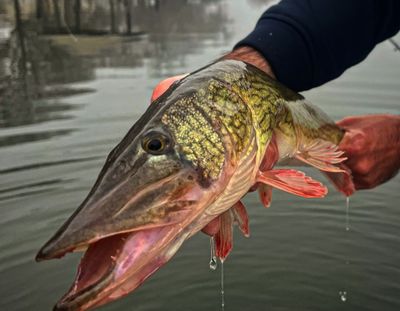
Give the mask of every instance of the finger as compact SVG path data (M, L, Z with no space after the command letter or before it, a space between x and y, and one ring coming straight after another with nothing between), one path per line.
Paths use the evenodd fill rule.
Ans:
M155 101L158 98L176 81L177 81L183 78L189 74L184 74L182 75L181 75L170 77L162 81L154 88L151 98L151 102Z
M343 137L342 140L339 145L339 149L345 152L345 155L349 158L355 154L356 155L361 152L365 146L365 134L363 131L356 129L351 129L347 131Z
M348 116L336 122L336 124L340 127L345 128L349 127L354 126L354 124L358 122L364 118L366 116Z

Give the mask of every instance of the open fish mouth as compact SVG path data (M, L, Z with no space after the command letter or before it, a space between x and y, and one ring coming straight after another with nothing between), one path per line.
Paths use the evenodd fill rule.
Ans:
M130 293L143 283L146 279L172 258L183 242L194 233L193 226L199 223L198 219L212 196L205 194L204 190L190 179L186 179L186 171L182 171L163 178L143 189L139 195L128 196L125 190L121 199L116 191L111 195L101 193L99 200L86 200L70 218L41 249L36 257L38 261L55 258L60 258L69 252L86 250L80 262L75 279L70 289L57 303L53 310L86 310L95 308L117 299ZM125 213L121 213L121 206L126 206ZM201 204L199 198L203 198Z
M135 289L172 257L185 239L186 235L180 233L176 226L169 225L150 229L118 234L103 238L89 245L80 262L74 283L67 293L61 298L53 310L85 310L94 308L124 296Z

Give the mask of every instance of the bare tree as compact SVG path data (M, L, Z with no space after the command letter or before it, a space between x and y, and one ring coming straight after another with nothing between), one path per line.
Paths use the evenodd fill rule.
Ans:
M131 0L126 0L124 1L126 12L126 33L127 35L131 35L132 34L131 25L131 14L132 4Z
M41 19L43 16L43 5L42 0L36 0L36 17L37 19Z
M75 4L74 8L75 14L75 33L79 34L81 31L81 22L80 18L81 12L81 0L75 0Z
M114 0L109 0L110 12L110 23L111 33L114 34L116 33L115 13L115 5Z
M64 20L67 27L69 27L75 23L73 22L74 16L74 1L68 0L64 0L64 10L63 8L64 14Z
M57 31L60 32L62 31L62 26L61 17L60 13L59 0L53 0L54 14L54 19L56 23Z
M22 79L24 87L25 96L28 96L29 91L28 93L27 74L27 68L26 64L27 60L26 54L25 41L24 33L22 24L20 4L19 5L19 0L14 0L15 23L15 28L17 35L21 53L21 57L18 63L18 75L23 78Z
M36 0L36 17L42 27L45 28L45 26L47 26L48 15L49 9L49 5L47 1L45 0Z

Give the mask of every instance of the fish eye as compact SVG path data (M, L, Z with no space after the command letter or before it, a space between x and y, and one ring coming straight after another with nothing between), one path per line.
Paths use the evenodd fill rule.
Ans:
M169 146L169 138L164 135L160 133L151 133L147 135L146 136L142 142L142 146L145 151L151 154L158 155L165 153Z

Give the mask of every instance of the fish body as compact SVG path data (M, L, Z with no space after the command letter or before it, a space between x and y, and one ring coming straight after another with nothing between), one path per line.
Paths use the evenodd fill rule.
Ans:
M322 110L308 102L300 95L292 91L251 65L242 62L228 61L218 62L183 79L174 91L177 100L173 100L174 104L167 108L162 118L163 123L173 129L177 141L182 147L187 157L202 174L204 184L218 184L223 190L201 216L206 222L199 222L199 229L212 218L228 209L243 196L256 183L262 161L273 162L278 165L296 157L309 147L321 144L336 147L345 133ZM277 147L277 155L265 153L272 140ZM340 173L341 169L323 168L321 169ZM189 91L184 96L179 91L179 87Z
M273 170L273 166L293 158L314 166L327 173L342 192L352 192L351 180L341 163L344 159L337 147L344 133L320 110L305 101L303 97L275 81L253 66L239 61L223 60L192 73L174 84L151 104L146 112L111 153L94 187L80 207L39 252L37 260L61 257L67 252L89 247L81 261L76 279L70 290L57 304L56 310L84 310L98 306L118 298L133 290L174 255L182 243L215 219L220 219L220 230L216 235L217 255L224 260L232 248L232 224L237 223L245 235L249 234L247 214L240 200L254 185L258 185L262 202L268 207L271 197L271 187L306 197L321 197L326 194L326 187L295 170Z

